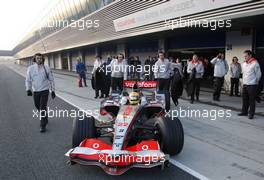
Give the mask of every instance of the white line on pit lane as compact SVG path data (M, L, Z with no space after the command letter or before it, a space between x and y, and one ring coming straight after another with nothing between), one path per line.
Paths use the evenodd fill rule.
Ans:
M186 172L195 177L201 180L210 180L210 179L206 177L194 170L186 166L179 162L174 159L170 158L170 163ZM60 98L69 104L82 111L85 111L82 108L69 101L60 95L58 93L57 96L58 97ZM25 74L20 73L22 72L17 72L17 71L10 68L12 70L18 74L24 77L25 77Z
M195 171L192 169L186 166L174 159L170 158L170 163L186 172L195 177L201 180L210 180L210 179L204 176L196 171Z

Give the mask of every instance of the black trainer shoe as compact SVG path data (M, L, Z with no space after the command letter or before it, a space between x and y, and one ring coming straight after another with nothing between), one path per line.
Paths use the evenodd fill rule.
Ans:
M41 134L42 133L46 132L46 127L42 126L40 129Z
M240 116L248 116L248 114L246 113L240 113L236 115Z
M254 117L254 115L250 114L249 116L248 114L248 119L253 119Z

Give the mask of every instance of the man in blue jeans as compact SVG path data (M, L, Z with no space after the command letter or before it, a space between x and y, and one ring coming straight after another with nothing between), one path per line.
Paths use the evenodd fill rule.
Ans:
M80 61L82 60L79 58L78 58L77 62L78 62L76 66L76 71L79 75L79 87L82 87L82 79L84 82L85 87L87 87L86 78L86 71L87 71L84 63Z

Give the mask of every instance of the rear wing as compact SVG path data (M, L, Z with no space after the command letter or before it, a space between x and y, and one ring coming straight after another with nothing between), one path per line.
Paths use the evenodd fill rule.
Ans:
M124 80L123 83L123 87L126 88L133 88L133 87L136 83L138 87L143 89L147 88L145 89L156 88L158 84L158 82L156 81L136 81Z

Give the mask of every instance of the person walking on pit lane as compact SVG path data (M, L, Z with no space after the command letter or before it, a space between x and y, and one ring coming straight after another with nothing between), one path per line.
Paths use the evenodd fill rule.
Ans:
M224 60L224 55L223 53L219 53L216 57L211 60L211 64L215 65L214 66L214 87L213 100L216 101L220 101L221 90L224 83L224 77L227 73L229 68L227 63L225 59Z
M42 133L46 131L46 126L48 123L47 106L49 94L49 89L51 92L51 96L53 100L56 97L55 92L55 85L53 76L49 66L44 64L45 59L44 58L42 54L38 53L36 54L35 54L33 58L33 62L37 62L36 63L28 67L27 72L25 83L26 87L27 95L30 96L34 95L33 96L35 106L40 114L41 118L40 123L40 132ZM33 94L32 92L33 89Z
M242 65L242 70L243 76L242 80L243 84L242 101L242 112L237 115L242 116L248 116L249 120L254 118L256 102L255 103L257 93L257 89L259 81L261 77L261 73L260 66L256 59L252 57L252 53L249 49L244 52L245 61Z

